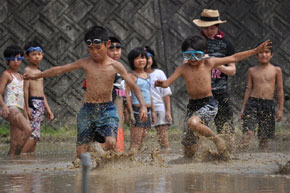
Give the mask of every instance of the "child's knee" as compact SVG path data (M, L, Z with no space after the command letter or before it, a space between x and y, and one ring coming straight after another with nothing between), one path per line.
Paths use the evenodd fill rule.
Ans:
M198 126L201 122L201 119L200 118L196 116L192 116L192 117L188 119L187 124L189 128L194 128Z

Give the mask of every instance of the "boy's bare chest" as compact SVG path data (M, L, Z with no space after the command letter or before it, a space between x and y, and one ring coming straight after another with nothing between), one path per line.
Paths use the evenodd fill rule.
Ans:
M190 81L193 80L197 81L199 80L204 81L202 80L210 78L211 74L211 73L210 69L209 69L205 67L200 67L198 68L185 68L184 73L183 71L183 75L185 79Z
M253 80L256 82L264 83L268 83L275 82L276 78L276 73L274 69L266 69L268 70L264 69L266 70L259 70L253 71L252 76L253 76Z
M87 78L91 78L95 79L96 78L107 79L111 79L111 77L114 77L116 73L116 71L113 67L109 66L106 66L102 67L89 67L85 69Z

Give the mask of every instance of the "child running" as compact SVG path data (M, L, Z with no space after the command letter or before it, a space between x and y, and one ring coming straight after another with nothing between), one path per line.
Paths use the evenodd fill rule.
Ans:
M181 76L184 78L187 92L189 94L190 98L187 108L187 114L185 120L187 126L182 143L184 146L184 153L185 157L192 157L196 152L198 147L197 142L198 138L195 133L195 132L212 140L216 145L219 154L225 153L226 146L224 140L215 134L208 126L209 122L213 121L218 110L218 104L212 95L211 86L211 70L221 65L229 63L235 63L258 53L270 49L269 40L263 43L256 48L246 51L237 53L231 56L219 58L209 57L204 54L207 50L207 42L205 38L200 36L190 36L182 43L182 50L184 59L188 61L177 68L171 76L166 80L158 80L155 82L155 86L159 86L165 88L169 86Z
M147 53L148 61L146 72L149 73L150 77L151 92L152 98L154 105L157 121L152 125L156 128L159 139L161 150L162 152L167 153L170 149L168 139L168 127L172 122L171 110L170 101L170 96L172 93L170 88L168 87L169 88L154 87L154 84L156 80L166 80L167 78L165 74L162 70L158 69L157 68L157 63L155 57L155 52L149 46L145 46L145 49Z
M23 50L19 46L13 45L7 47L4 51L4 56L7 62L8 68L1 74L0 81L0 105L2 109L0 113L2 117L8 121L10 125L10 149L8 154L11 156L18 155L23 152L23 148L31 134L31 128L29 122L24 115L24 98L23 87L24 83L22 75L18 71L23 59ZM4 95L4 101L2 96L2 95Z
M53 67L45 71L34 74L28 73L24 75L26 79L36 79L44 77L51 77L81 68L85 73L85 77L87 81L87 87L83 101L84 102L83 106L80 110L77 119L77 146L76 150L78 159L82 153L88 152L89 148L89 143L96 141L104 144L104 150L114 150L115 148L116 139L115 139L118 126L119 118L115 107L112 101L112 96L113 82L116 74L119 73L131 88L140 103L140 117L141 121L147 121L147 111L145 103L139 88L129 76L122 64L110 58L107 54L107 49L110 47L111 43L108 37L107 30L100 26L93 26L85 33L84 40L88 47L89 57L83 58L66 65Z
M44 120L45 110L49 119L52 120L54 116L48 104L46 97L44 93L43 84L43 77L35 80L24 80L24 90L25 106L26 112L31 124L32 131L31 135L26 144L23 151L27 153L31 153L35 152L36 144L40 139L40 132L42 124ZM42 61L44 55L42 46L37 42L34 41L29 43L24 46L25 53L25 57L29 62L28 66L24 69L24 73L37 73L41 72L39 69L40 62Z
M117 135L117 139L121 141L123 136L122 135L121 139L119 138L118 137L123 134L124 116L124 107L123 100L125 97L125 85L124 81L120 75L121 74L116 74L114 81L114 84L112 94L112 100L117 109L119 120ZM110 36L109 39L111 42L111 44L107 51L108 56L117 61L121 60L122 50L122 46L120 40L116 37ZM116 147L116 151L120 152L124 152L124 147L119 144L122 142L118 143L118 141L117 142ZM82 86L83 89L86 90L86 79L85 79Z
M130 153L135 153L140 150L142 144L145 140L148 132L151 127L151 122L156 120L156 115L154 110L154 106L152 101L150 87L150 78L145 70L147 65L147 53L143 47L137 47L129 52L128 57L129 64L132 70L132 71L129 75L134 81L140 89L145 100L146 105L148 114L148 118L146 122L142 122L142 121L138 112L140 107L140 105L135 95L130 93L130 89L126 83L126 94L129 111L130 116L130 120L132 124L130 131L130 139L131 137L130 146L130 150L129 148Z
M268 140L274 137L275 133L275 114L274 95L276 89L279 107L276 113L276 121L278 122L282 120L283 114L284 96L283 85L282 72L281 68L273 65L270 62L273 56L273 49L272 49L265 51L261 51L257 53L256 57L258 61L258 65L254 67L250 67L248 70L248 80L245 94L242 107L241 113L241 117L244 121L243 126L243 132L244 134L242 143L242 147L248 147L250 139L254 134L256 129L256 125L258 124L258 128L259 148L263 149L267 148Z

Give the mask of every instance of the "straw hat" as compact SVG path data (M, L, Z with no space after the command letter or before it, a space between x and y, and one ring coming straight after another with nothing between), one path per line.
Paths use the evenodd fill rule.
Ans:
M217 10L208 9L204 9L201 14L200 19L194 19L193 22L196 25L200 27L207 27L218 24L224 23L227 21L220 20L220 18L219 11Z

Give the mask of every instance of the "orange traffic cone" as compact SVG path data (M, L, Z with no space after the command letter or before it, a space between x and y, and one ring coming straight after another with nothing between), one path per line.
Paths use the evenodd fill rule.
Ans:
M117 138L116 142L117 140L116 147L116 151L119 152L123 152L125 151L124 144L124 135L123 128L118 128L117 133Z

